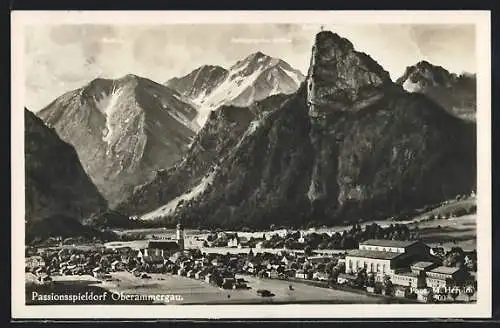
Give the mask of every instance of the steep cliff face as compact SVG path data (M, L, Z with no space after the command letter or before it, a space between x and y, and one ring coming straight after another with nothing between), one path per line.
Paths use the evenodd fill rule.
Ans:
M37 117L31 112L25 109L25 185L26 197L25 201L26 211L26 235L29 240L35 236L45 237L50 236L79 234L89 229L83 227L80 222L93 214L106 210L107 206L106 202L85 172L73 147L60 139L54 130L49 128Z
M367 55L356 51L350 42L331 32L322 32L317 35L307 79L297 92L274 109L240 127L243 133L224 156L219 156L200 185L180 202L167 204L153 213L171 220L182 219L186 225L233 228L244 226L266 227L270 224L302 225L312 220L318 223L330 225L353 220L382 218L441 201L475 189L476 163L475 124L454 117L424 95L406 92L402 87L392 82L385 70ZM183 161L184 170L195 168L195 164ZM161 186L166 191L171 189L171 183Z
M452 114L460 118L475 121L476 105L476 77L472 74L463 74L459 75L449 72L442 67L434 65L426 61L421 61L414 65L406 68L405 73L395 82L403 87L406 91L424 94L433 100Z
M475 184L475 126L463 123L444 112L442 108L420 95L411 95L390 80L389 74L368 55L355 51L350 42L331 32L326 31L318 34L312 53L312 63L307 77L309 114L311 122L310 138L314 149L314 162L309 189L307 195L313 206L311 210L319 215L351 217L365 213L364 208L373 212L364 215L410 209L423 204L435 202L460 192L472 189ZM418 193L419 201L412 199Z
M62 139L74 146L85 170L112 207L130 195L134 187L147 181L152 177L155 169L168 167L179 160L190 144L197 128L193 122L197 112L192 106L182 101L182 96L176 92L152 81L133 75L128 75L116 80L100 79L94 80L84 87L67 93L57 99L38 114L49 126L53 126Z

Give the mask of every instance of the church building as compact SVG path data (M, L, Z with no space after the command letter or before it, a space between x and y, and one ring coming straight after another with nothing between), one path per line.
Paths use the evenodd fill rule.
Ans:
M175 240L159 239L149 240L147 248L144 249L139 252L139 257L142 257L145 262L150 258L167 258L172 254L176 252L184 250L184 228L182 224L178 223L176 227L176 236Z

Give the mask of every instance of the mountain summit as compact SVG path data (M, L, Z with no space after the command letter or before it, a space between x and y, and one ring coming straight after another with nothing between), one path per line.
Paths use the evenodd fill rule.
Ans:
M204 124L210 112L222 105L247 106L254 102L279 93L290 94L295 92L304 78L301 72L293 68L283 60L271 57L261 52L256 52L237 62L227 70L219 66L203 66L183 77L169 80L165 84L174 89L192 101L201 113L197 120L200 126Z
M475 120L476 104L476 79L475 75L469 74L463 74L459 75L451 73L441 66L437 66L425 61L421 61L416 64L406 68L405 73L396 82L409 92L423 93L454 115L461 118L471 120Z
M129 74L119 79L95 79L82 88L66 93L41 110L38 114L49 126L53 126L62 139L74 146L85 170L112 207L132 192L134 187L147 181L152 177L154 170L168 167L181 158L181 154L187 149L198 128L193 120L198 113L192 106L182 101L182 97L178 92L144 78Z

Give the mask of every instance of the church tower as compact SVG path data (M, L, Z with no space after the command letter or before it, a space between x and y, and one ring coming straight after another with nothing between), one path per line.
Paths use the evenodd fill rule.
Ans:
M178 246L180 251L184 250L184 228L180 221L179 221L176 227L176 237Z

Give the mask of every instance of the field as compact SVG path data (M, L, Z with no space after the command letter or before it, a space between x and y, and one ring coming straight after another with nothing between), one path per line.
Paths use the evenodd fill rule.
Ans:
M438 219L427 221L419 222L418 227L420 231L421 239L423 242L433 247L438 246L444 247L446 249L456 246L462 247L465 250L472 250L476 248L476 214L472 214L454 218L444 219Z
M255 303L342 303L346 304L361 303L383 303L388 302L385 298L331 289L316 287L300 283L292 283L294 290L289 289L290 282L280 280L260 279L253 277L243 276L248 282L249 289L225 290L202 281L175 275L152 274L152 279L140 279L127 272L115 272L112 277L120 280L115 282L104 282L101 286L111 291L132 294L156 294L181 295L184 299L179 303L186 304ZM266 289L273 293L273 297L261 297L255 292L260 289Z

